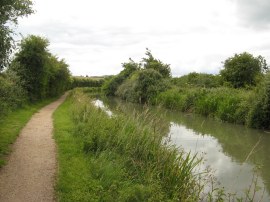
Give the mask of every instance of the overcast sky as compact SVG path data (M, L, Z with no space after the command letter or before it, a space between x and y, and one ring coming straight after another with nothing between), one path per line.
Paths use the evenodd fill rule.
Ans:
M270 64L270 0L165 0L78 0L74 1L66 0L34 0L34 14L19 21L18 31L24 36L31 34L40 35L48 38L50 42L49 48L53 53L66 60L73 75L109 75L119 73L122 69L121 64L131 58L139 63L145 55L146 48L150 49L153 55L165 63L170 64L173 76L179 76L191 72L218 73L222 66L222 61L236 53L247 51L255 56L263 55Z

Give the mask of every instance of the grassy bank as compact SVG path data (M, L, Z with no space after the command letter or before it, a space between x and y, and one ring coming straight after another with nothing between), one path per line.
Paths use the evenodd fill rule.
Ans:
M158 124L161 127L162 121L148 113L136 114L128 117L120 114L109 116L102 110L92 105L91 98L80 90L75 90L70 95L68 99L58 108L54 114L55 137L58 147L58 152L59 170L56 190L59 201L177 201L225 201L233 198L233 196L225 194L224 190L213 187L212 180L208 172L204 171L200 174L195 175L199 160L182 150L164 142L164 130L160 127L154 127ZM204 193L207 189L203 189L210 184L210 193Z
M0 120L0 167L2 167L5 163L5 158L10 151L10 146L16 139L20 131L25 125L29 120L33 114L39 110L39 109L56 99L48 99L34 104L25 105L24 107L23 107L7 114L5 117Z
M55 136L58 145L59 157L59 177L57 185L57 191L60 201L180 201L198 201L200 196L202 185L198 182L199 176L192 175L192 171L198 162L195 158L172 146L162 144L163 136L159 131L155 131L153 126L158 122L146 123L142 121L146 115L140 115L128 118L120 115L111 117L101 110L93 106L87 96L77 92L72 94L67 100L54 114Z

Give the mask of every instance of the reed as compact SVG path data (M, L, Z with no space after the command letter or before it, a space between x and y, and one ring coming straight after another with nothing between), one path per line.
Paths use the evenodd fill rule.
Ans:
M232 196L216 186L212 179L211 172L204 170L199 171L199 166L201 159L182 150L171 144L164 134L162 127L155 127L162 124L162 120L145 110L142 114L134 113L130 117L119 113L109 117L106 112L96 107L92 103L92 98L87 95L80 90L74 90L66 102L57 111L55 115L56 125L56 139L59 146L59 163L60 171L57 189L60 201L179 201L226 201L231 200ZM67 120L66 122L58 122L62 119ZM213 188L209 191L209 184ZM238 199L234 196L232 201ZM63 127L63 131L59 130Z

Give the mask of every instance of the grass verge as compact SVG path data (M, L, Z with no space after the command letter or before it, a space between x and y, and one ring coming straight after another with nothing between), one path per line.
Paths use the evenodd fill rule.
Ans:
M90 187L91 179L89 176L90 172L89 172L87 164L87 160L84 155L80 141L73 135L74 125L72 120L70 108L72 105L70 98L67 98L65 102L56 110L53 116L54 118L54 135L58 148L58 162L59 166L58 173L58 179L56 188L57 194L59 201L92 201L89 199L93 198L88 194Z
M6 158L9 153L10 153L11 149L11 144L15 141L21 130L30 119L32 115L44 106L55 100L56 99L48 99L41 102L35 104L27 105L8 114L3 118L0 121L0 169L6 162Z

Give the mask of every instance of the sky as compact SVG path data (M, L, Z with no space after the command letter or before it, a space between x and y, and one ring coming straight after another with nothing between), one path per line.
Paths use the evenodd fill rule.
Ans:
M117 74L122 70L122 63L127 62L130 58L139 63L145 55L146 48L150 49L154 57L171 66L172 76L180 76L193 72L217 74L223 66L223 61L237 53L248 52L255 56L262 55L270 63L270 0L165 0L78 0L74 1L66 0L33 0L35 13L28 17L20 19L17 31L24 37L30 34L38 35L48 38L50 42L49 50L60 58L64 59L69 65L71 73L78 76L97 76Z

